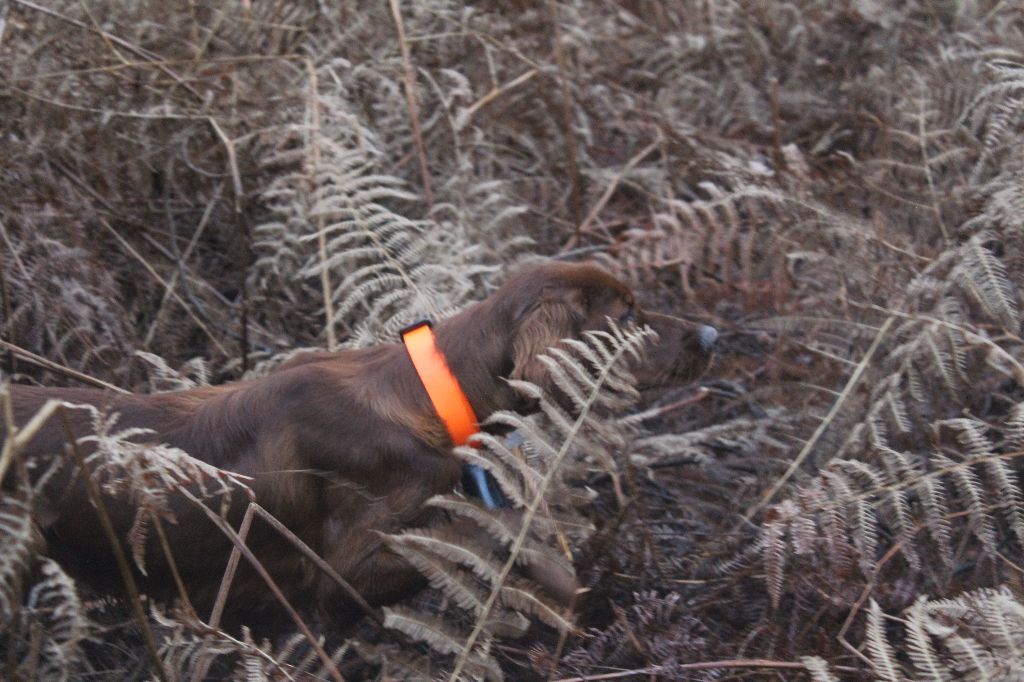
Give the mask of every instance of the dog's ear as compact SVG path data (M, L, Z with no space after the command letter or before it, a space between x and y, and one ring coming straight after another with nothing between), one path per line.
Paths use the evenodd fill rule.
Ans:
M547 384L545 366L536 358L548 348L557 344L562 338L579 336L586 313L586 304L583 292L576 288L546 287L541 297L522 317L513 341L513 368L510 377L516 380L525 380L541 386Z

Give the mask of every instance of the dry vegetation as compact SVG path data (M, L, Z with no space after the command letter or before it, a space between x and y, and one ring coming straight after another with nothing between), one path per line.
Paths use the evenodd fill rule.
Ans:
M624 420L590 409L570 426L552 412L529 421L507 416L528 438L517 450L495 443L480 454L512 498L559 531L587 588L574 627L500 572L505 558L471 558L449 539L396 536L393 545L432 578L428 594L346 634L326 631L269 642L214 626L172 604L144 603L156 650L149 655L129 603L88 594L42 553L32 526L32 486L5 489L0 500L0 677L111 679L241 677L252 679L466 677L541 679L592 676L679 679L1024 679L1024 487L1024 354L1019 283L1024 272L1024 15L1015 1L906 2L577 0L330 2L265 0L218 2L11 0L0 5L0 280L5 375L12 380L77 385L69 370L131 390L164 390L262 372L294 348L372 344L415 316L445 314L487 294L511 265L535 255L596 259L633 281L649 305L712 322L723 332L720 358L701 384L648 395ZM141 454L108 432L106 487L131 490ZM582 402L622 407L627 386L577 381ZM563 366L607 370L618 358L581 350ZM134 492L154 515L166 490ZM40 467L6 446L0 465ZM167 483L216 474L181 466ZM173 466L175 453L151 453L146 467ZM508 529L494 528L512 547L509 563L523 550ZM620 355L642 340L622 337L611 345ZM24 350L64 367L46 369ZM556 493L562 508L540 514Z

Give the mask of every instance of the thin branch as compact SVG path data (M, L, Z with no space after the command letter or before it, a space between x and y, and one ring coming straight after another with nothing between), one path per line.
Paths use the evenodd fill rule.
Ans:
M123 581L128 592L134 616L141 630L145 647L158 677L166 682L170 680L158 653L154 636L142 605L141 598L125 554L96 485L81 453L66 409L62 405L57 409L66 435L69 452L78 468L89 498L95 510L114 556Z
M224 184L222 181L217 187L213 196L208 203L190 240L181 256L176 261L178 266L171 276L143 342L143 348L149 348L167 303L192 253L210 221L215 206L223 191Z
M209 620L210 627L218 629L230 588L237 570L237 567L241 557L241 551L238 544L233 547L227 563ZM250 502L239 528L238 536L242 544L246 542L254 514L253 506Z
M591 225L608 203L624 177L638 164L652 152L660 146L662 140L658 139L653 142L629 159L623 167L611 180L598 200L584 219L577 227L572 237L562 248L563 252L572 249L577 243L581 235L589 231Z
M890 315L879 329L869 348L851 376L840 395L833 404L826 416L784 473L744 515L744 521L748 521L766 505L770 502L808 457L825 431L832 422L855 388L894 321L895 317Z
M310 58L306 63L309 85L309 106L311 119L311 130L309 134L310 160L309 182L310 186L310 202L312 203L317 187L317 179L320 172L321 160L319 140L320 130L320 123L317 73L313 62ZM334 351L337 346L333 306L332 291L327 264L326 225L324 212L319 211L317 217L317 231L318 253L321 265L320 269L322 293L325 311L325 327L328 351Z
M370 606L358 591L331 566L311 548L268 511L255 503L249 504L261 518L288 540L335 582L364 612L368 616L383 628L384 619L379 611Z
M102 73L111 74L130 69L182 65L226 65L258 63L268 61L294 61L307 58L300 55L286 54L284 55L244 55L236 56L181 59L157 59L141 61L134 61L88 68L74 69L67 69L16 76L6 81L10 83L31 82L40 80Z
M226 151L230 174L232 179L234 196L234 209L236 213L241 212L241 198L244 192L241 178L241 174L238 167L235 143L227 135L217 121L212 115L206 118L222 143Z
M155 511L149 510L150 522L155 529L163 552L180 597L187 613L192 617L198 619L196 612L181 576L162 525L162 521Z
M235 545L264 581L272 593L288 614L315 651L328 672L336 682L344 682L342 675L303 619L283 594L276 582L258 559L239 537L227 522L181 485L177 485L178 491L207 515L217 528Z
M203 101L203 95L181 78L177 73L163 65L165 61L160 56L119 37L101 29L90 26L84 22L74 19L56 11L26 0L14 0L17 4L68 23L79 28L97 33L103 40L116 44L153 63L160 70L193 95L198 101Z
M430 175L419 123L415 85L416 80L399 5L397 0L388 0L396 27L403 64L404 78L404 86L412 131L419 158L425 200L429 208L433 206L433 198Z
M459 112L457 119L457 128L462 129L468 124L477 111L486 106L505 93L527 82L532 79L540 73L539 69L534 68L525 72L519 76L499 86L494 87L482 97L465 109Z
M886 563L894 557L903 546L903 542L896 542L875 565L872 572L859 597L850 610L836 638L845 648L853 652L860 658L870 665L870 661L860 652L846 640L845 636L854 619L864 605L875 586L882 569ZM919 531L924 526L919 526L915 533Z
M669 666L656 666L581 677L561 678L552 682L588 682L600 680L619 679L626 677L644 675L651 676L686 671L747 668L754 669L794 670L807 671L807 667L801 662L778 661L765 659L730 659L726 660L673 665ZM844 666L834 666L833 669L840 672L857 673L863 673L860 669Z
M7 281L7 269L2 254L0 254L0 312L2 312L3 318L2 324L0 324L0 333L6 332L12 344L17 340L14 328L11 322L13 313ZM7 367L9 375L17 373L17 365L15 353L9 350ZM2 229L2 222L0 222L0 229ZM0 26L0 32L2 32L2 26ZM13 259L15 254L11 254Z
M923 83L919 82L922 95L916 99L918 106L917 120L918 126L918 138L922 164L927 182L929 192L932 203L931 207L943 239L948 243L950 239L950 234L944 222L938 196L936 185L931 168L927 146L927 140L925 124L926 116L924 95L927 91L927 87Z
M570 184L570 216L577 226L581 225L583 205L582 182L578 164L578 154L573 117L573 102L571 90L569 86L568 69L561 41L558 6L558 0L549 0L548 5L550 16L553 49L558 67L563 120L563 131ZM579 227L575 236L579 238Z
M559 631L559 637L551 662L546 679L550 680L555 674L561 661L564 649L570 633L565 628ZM580 596L589 590L589 588L579 588L573 595L568 608L569 613L576 613L577 602Z
M40 356L25 349L0 339L0 346L29 363L98 388L114 391L123 394L131 393L124 389Z
M140 262L151 276L168 291L172 297L184 310L188 315L206 335L217 349L225 356L230 355L219 341L185 301L175 292L171 290L167 282L160 276L149 262L136 250L104 219L100 217L99 222L105 229L113 235L121 247L130 255Z

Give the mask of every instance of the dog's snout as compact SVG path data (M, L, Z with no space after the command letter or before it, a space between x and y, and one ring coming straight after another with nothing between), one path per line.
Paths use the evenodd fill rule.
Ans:
M697 334L698 340L703 350L708 352L712 350L719 336L719 332L713 326L702 325L699 329Z

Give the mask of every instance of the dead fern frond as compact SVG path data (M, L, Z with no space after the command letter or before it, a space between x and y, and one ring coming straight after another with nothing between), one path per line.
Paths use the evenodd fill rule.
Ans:
M995 239L994 235L983 232L973 236L963 248L964 254L962 264L953 271L952 275L964 290L993 318L1003 324L1006 329L1016 332L1020 326L1016 296L1004 266L984 244Z
M146 441L150 431L143 429L117 430L118 414L106 414L94 406L69 404L67 409L81 409L89 412L92 419L92 433L79 439L80 443L89 445L91 452L85 460L101 489L112 495L124 495L137 510L129 536L133 557L139 569L144 573L145 542L148 535L148 524L153 517L175 521L173 501L179 485L196 489L201 497L220 497L225 510L233 491L252 495L246 483L247 477L215 467L193 457L181 450L165 444Z
M34 557L31 586L13 612L5 614L0 626L0 641L3 645L10 675L58 680L73 679L85 670L85 656L80 644L94 633L95 627L88 616L86 606L79 597L77 586L56 562L47 558Z
M442 653L455 655L462 650L460 633L451 631L450 626L441 619L412 611L399 607L385 609L385 626L398 630L419 641L425 642L432 648ZM503 680L504 678L496 661L487 653L480 651L468 660L465 665L467 673L474 676L481 676L488 680Z
M583 342L569 343L546 358L552 379L566 402L564 407L535 385L513 381L516 388L539 403L540 418L528 419L506 411L491 416L491 423L516 428L518 438L505 440L483 433L479 438L480 448L460 448L457 452L468 462L477 464L492 472L509 500L527 507L522 521L514 525L508 520L462 499L444 497L432 499L429 504L471 520L488 533L503 552L495 557L486 548L470 546L465 538L438 531L409 531L386 537L389 545L425 575L430 583L473 619L473 631L463 631L410 612L390 612L388 623L427 643L441 654L457 654L453 677L481 666L488 641L498 633L508 631L508 613L531 615L565 632L572 630L572 622L529 581L518 578L512 583L510 573L514 565L551 564L571 574L571 569L557 551L539 540L565 532L580 538L589 524L580 519L573 500L587 498L568 494L573 489L569 481L599 463L614 462L613 453L624 451L626 428L601 415L625 405L636 396L627 362L638 358L650 330L613 328L609 332L588 334Z
M889 643L883 615L879 605L872 600L869 607L866 637L867 648L871 655L871 660L874 671L879 677L887 682L903 682L904 678L899 672L900 668L896 661L895 653Z
M150 390L156 392L186 390L202 386L209 386L211 382L210 370L204 358L194 358L186 363L181 369L177 370L169 366L164 358L154 354L142 351L137 351L136 356L143 360L154 375L150 380Z
M389 543L410 546L422 552L429 552L449 562L466 566L481 580L487 585L493 585L497 580L500 570L500 566L484 547L470 545L466 539L441 531L423 530L407 531L389 538Z
M24 575L29 571L39 549L41 539L32 522L30 505L23 495L5 493L0 498L0 536L6 549L0 556L0 620L8 624L20 608Z
M83 656L79 644L92 634L93 626L86 614L86 609L79 597L76 585L57 563L50 559L42 559L39 569L40 578L33 586L28 596L23 615L46 633L44 646L40 653L41 659L38 664L41 677L48 679L68 678ZM30 626L26 629L30 631L34 628Z
M806 656L801 658L801 661L811 676L812 682L838 682L838 678L834 677L830 672L826 661L818 656Z

